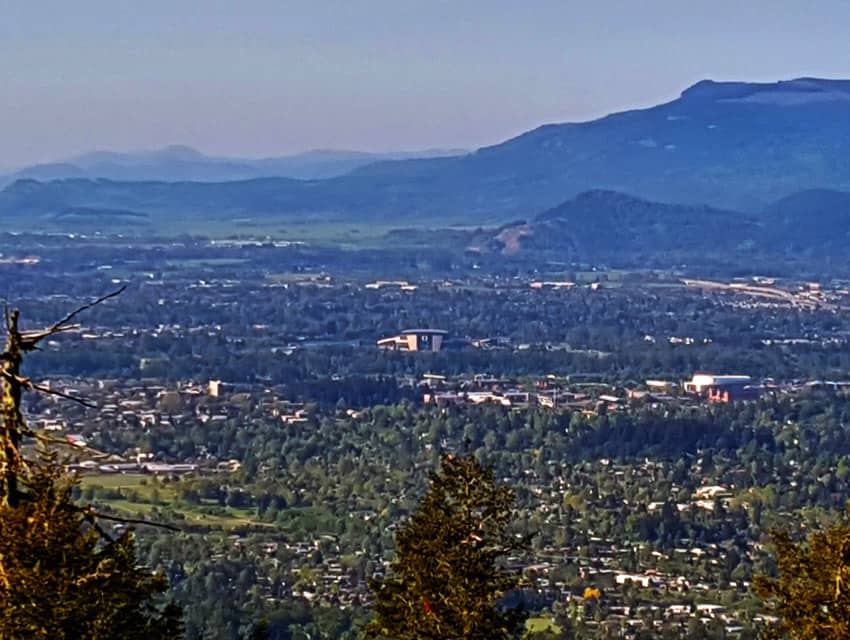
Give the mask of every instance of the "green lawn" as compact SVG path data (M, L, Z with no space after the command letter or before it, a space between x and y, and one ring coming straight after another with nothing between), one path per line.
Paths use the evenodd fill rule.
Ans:
M252 510L243 510L226 507L214 514L205 512L205 507L190 505L183 503L164 502L160 504L154 504L147 502L135 502L124 499L95 500L96 505L106 506L130 517L136 517L151 518L151 514L154 509L168 510L178 516L176 524L179 528L179 522L184 521L188 524L205 526L217 529L227 530L243 526L273 527L274 525L257 521Z
M559 626L555 624L551 618L545 617L531 617L526 622L526 629L528 633L535 633L549 631L556 633L560 633L561 630Z
M85 476L81 478L80 485L82 489L89 487L126 492L132 492L139 498L133 500L123 498L95 498L95 504L106 506L133 517L149 517L153 509L168 510L189 524L206 526L226 530L242 526L256 526L271 527L275 525L257 521L254 509L241 509L220 506L214 503L202 504L189 504L178 499L175 485L171 483L161 483L151 476L141 475L106 474Z
M80 477L80 486L84 488L90 486L100 487L106 489L138 489L152 482L151 476L140 474L105 474L101 475L85 475Z

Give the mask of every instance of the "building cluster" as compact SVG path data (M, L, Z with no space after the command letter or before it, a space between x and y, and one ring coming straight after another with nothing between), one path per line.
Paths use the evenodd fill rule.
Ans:
M679 382L657 379L646 379L643 384L626 387L608 382L601 376L594 374L576 374L560 377L550 375L528 382L482 374L450 378L436 374L426 374L420 380L404 379L400 384L418 387L424 404L439 407L492 404L515 409L527 409L536 407L577 411L589 416L628 410L641 406L694 406L705 403L729 403L757 400L764 396L796 395L817 390L837 391L850 388L850 381L838 380L799 380L779 383L772 379L756 381L750 375L695 373L691 379Z
M415 383L422 391L423 402L441 407L469 404L474 405L489 403L515 408L540 407L575 410L590 414L622 410L636 404L697 404L703 402L716 402L725 403L758 399L763 393L775 393L780 389L789 390L791 386L781 386L774 383L757 383L748 375L721 375L698 373L685 382L649 379L643 385L628 387L607 383L602 376L590 374L575 374L563 377L549 376L536 379L532 383L480 374L451 378L429 373ZM406 384L415 384L409 379ZM803 388L798 384L793 388Z
M850 304L850 285L843 281L833 281L827 286L817 282L779 281L774 278L756 277L750 278L740 278L728 282L702 279L682 279L682 284L687 287L699 289L706 292L727 294L741 301L737 303L746 306L789 306L801 309L818 309L831 310L846 309Z
M382 349L397 350L399 351L438 352L443 348L447 331L435 329L411 329L403 331L398 335L377 340L377 346Z
M154 434L179 426L213 428L227 424L241 424L248 419L278 421L283 428L308 421L309 415L303 403L288 401L283 389L273 386L229 383L212 379L206 384L187 382L168 385L156 380L129 382L114 380L85 381L77 379L58 378L39 382L41 386L52 391L96 403L96 408L71 403L57 395L42 395L27 406L26 419L31 428L49 433L54 442L68 444L69 469L82 474L136 474L177 476L186 474L231 472L239 469L240 461L219 458L201 447L176 458L173 451L155 447L147 450L130 448L119 453L113 452L118 442L137 440L139 434ZM113 453L104 452L107 442ZM158 438L151 438L152 443L163 442Z
M723 594L746 594L749 585L737 579L721 580L718 568L732 562L729 547L703 541L681 539L669 554L656 553L650 545L624 546L578 522L569 544L547 543L534 553L534 564L523 558L514 559L517 569L540 577L542 596L554 602L572 602L587 609L586 625L638 631L699 622L722 624L731 636L741 627L740 613ZM98 400L98 410L90 410L52 396L39 397L28 417L32 425L75 441L76 460L72 468L83 474L211 475L236 471L240 462L220 459L199 448L182 459L165 450L132 450L105 458L96 449L106 433L114 440L125 430L155 432L181 422L209 429L259 418L276 420L282 430L311 419L304 406L287 400L282 390L270 385L240 385L217 380L200 383L131 382L58 379L43 382L56 391ZM435 374L404 382L419 390L427 403L491 403L511 407L549 406L589 412L627 410L635 401L707 403L721 392L736 402L749 386L763 386L762 392L802 392L815 388L841 388L845 383L818 380L783 384L754 381L746 376L697 374L684 383L650 379L632 391L607 384L602 376L578 373L569 377L546 376L526 382L484 374L451 378ZM733 503L743 499L733 480L738 469L729 469L726 477L709 482L696 469L687 484L677 485L665 496L648 493L637 504L629 493L637 485L652 487L656 478L669 473L670 462L650 462L638 467L594 460L581 481L570 484L554 470L546 478L530 467L522 483L536 503L525 515L541 514L548 524L569 529L577 516L563 506L580 492L587 512L602 513L638 509L655 516L671 510L679 517L692 518L710 512L714 518L725 518ZM368 598L367 577L387 568L384 561L343 555L334 539L291 540L282 532L234 535L232 544L258 560L266 599L281 601L294 596L330 606L355 606ZM597 621L593 607L575 586L577 582L601 591L607 613ZM380 517L373 509L352 510L351 517L369 523ZM751 545L737 552L750 562L762 551ZM663 593L668 604L660 605L652 593ZM543 461L553 470L559 462Z

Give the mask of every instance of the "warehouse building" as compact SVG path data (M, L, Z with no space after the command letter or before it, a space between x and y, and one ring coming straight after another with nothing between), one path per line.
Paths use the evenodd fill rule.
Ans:
M729 402L756 399L761 395L761 387L755 384L749 375L720 375L701 373L696 373L691 380L685 382L683 386L686 392L702 396L713 402Z

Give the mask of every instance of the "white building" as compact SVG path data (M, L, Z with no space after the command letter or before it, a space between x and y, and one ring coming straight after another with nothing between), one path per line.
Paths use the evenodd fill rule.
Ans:
M714 387L741 387L752 384L751 376L745 375L720 375L701 373L695 373L691 380L684 383L685 392L701 394Z

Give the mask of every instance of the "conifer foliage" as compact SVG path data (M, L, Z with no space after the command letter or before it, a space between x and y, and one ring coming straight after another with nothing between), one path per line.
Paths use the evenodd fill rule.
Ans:
M396 557L389 576L373 583L375 616L367 629L367 637L398 640L431 639L501 640L522 637L525 615L519 608L504 607L504 596L520 585L520 577L500 566L500 559L524 547L525 543L508 532L515 497L510 489L496 485L491 470L482 466L472 457L456 457L447 455L442 458L440 471L432 476L429 490L417 510L396 535Z
M850 638L850 527L843 523L810 535L806 543L797 543L784 533L774 533L773 540L776 551L778 578L755 577L754 592L773 605L775 614L779 617L779 624L766 630L762 635L763 639L786 638L793 640L810 640L830 638Z
M180 611L171 603L158 603L157 598L167 586L163 577L154 575L137 565L133 535L125 533L113 541L106 541L93 525L86 512L72 502L70 485L57 468L46 463L26 478L28 492L17 507L0 507L0 638L25 638L34 640L75 639L99 640L168 639L180 637Z
M21 399L23 390L57 393L35 384L20 373L25 352L35 349L40 339L75 327L68 322L87 304L47 330L25 333L18 330L18 312L6 313L7 340L5 350L0 356L0 382L2 386L2 413L0 417L0 639L55 640L171 640L181 637L180 610L161 598L167 586L164 579L138 566L132 533L128 529L115 539L98 524L101 519L91 508L72 501L73 482L44 446L37 459L23 455L24 438L41 436L29 429L22 416Z

